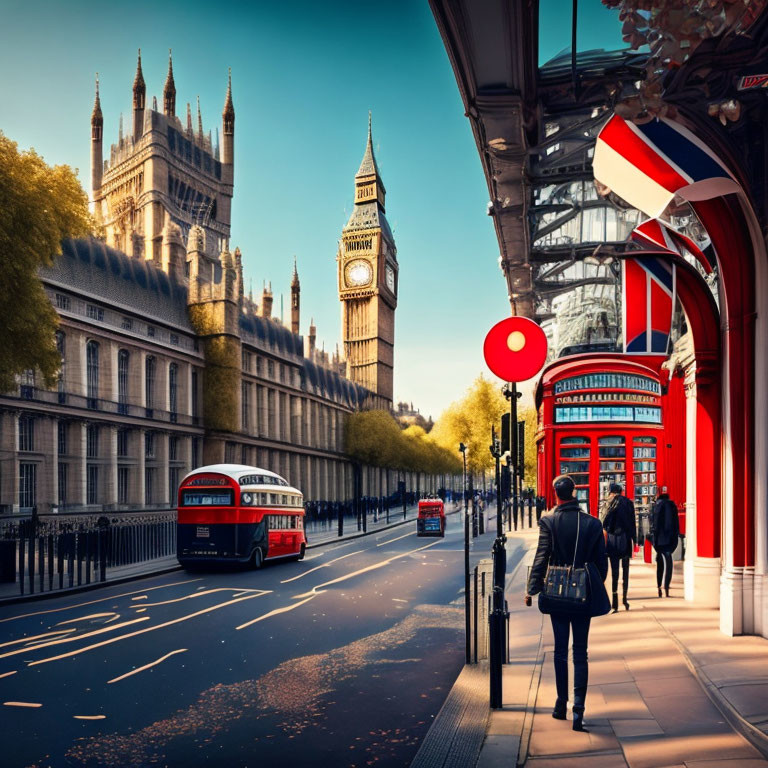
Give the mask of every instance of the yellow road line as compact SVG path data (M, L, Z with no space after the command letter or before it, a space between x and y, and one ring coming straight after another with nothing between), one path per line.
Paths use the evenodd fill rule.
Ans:
M27 666L34 666L51 662L83 653L117 642L149 632L171 626L196 617L227 606L257 597L262 595L249 595L244 597L227 601L223 603L200 610L191 614L156 625L132 632L62 654L56 656L29 662Z
M313 595L305 599L298 603L281 608L273 610L269 612L236 627L237 630L239 630L274 616L291 611L312 600L318 595L314 594Z
M35 616L70 610L110 600L115 600L135 594L138 592L146 592L190 583L203 580L200 578L181 581L140 590L136 590L129 592L102 598L70 606L66 606L43 611L33 612L16 616L0 619L0 623Z
M79 635L65 637L31 646L27 646L15 650L0 654L0 658L5 658L10 656L29 652L59 644L75 641L97 635L140 622L149 620L149 616L135 619L99 629L94 631Z
M324 587L339 583L355 577L364 573L369 572L384 567L396 560L432 547L441 542L439 539L422 547L392 556L392 557L345 575L321 584L314 587L308 592L294 596L293 599L300 599L316 593Z
M415 530L395 538L376 544L377 547L383 546L390 543L400 540L409 536L412 536L416 534Z
M327 567L334 563L356 554L363 552L364 550L359 550L339 557L311 569L298 575L280 582L282 584L289 583L305 576L321 568Z
M151 603L143 603L141 607L150 607L170 604L179 602L218 592L227 591L237 592L241 594L256 592L266 594L270 592L269 590L247 589L243 589L227 587L209 589L202 591L197 591L182 597Z
M71 619L59 622L54 626L60 626L66 624L73 623L79 621L84 621L89 619L118 615L114 612L107 612L101 613L92 614L85 616Z
M162 662L173 655L188 651L187 650L189 649L183 648L172 651L156 660L113 679L109 680L108 685L119 681L150 668Z
M0 678L8 677L17 673L17 670L13 670L15 671L12 671L0 674Z
M76 715L72 718L80 720L99 720L106 719L106 715L88 715L90 716L82 715Z
M11 706L20 707L37 708L42 707L41 703L24 702L16 701L8 701L3 703L4 706Z
M0 644L0 648L12 645L16 645L33 641L47 637L58 636L72 632L76 632L76 628L71 628L69 629L59 630L48 632L33 636L25 637L10 641Z

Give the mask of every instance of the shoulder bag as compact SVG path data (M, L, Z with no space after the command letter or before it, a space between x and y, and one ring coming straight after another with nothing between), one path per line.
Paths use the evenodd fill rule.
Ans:
M572 566L549 565L545 576L543 589L539 597L539 608L542 613L590 613L591 609L588 592L588 576L586 567L576 568L575 566L580 530L580 512L577 512L577 533ZM553 536L553 552L555 547L555 541ZM553 535L556 527L553 525Z

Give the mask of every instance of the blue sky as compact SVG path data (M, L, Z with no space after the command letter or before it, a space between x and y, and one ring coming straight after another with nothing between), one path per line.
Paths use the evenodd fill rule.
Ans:
M89 127L95 71L100 75L105 144L116 142L120 112L129 131L137 47L141 49L148 105L155 94L160 104L169 48L173 49L178 114L184 118L187 103L200 96L205 131L220 125L228 67L232 67L233 93L236 115L236 160L231 242L243 251L245 275L259 294L263 280L272 281L277 314L284 293L286 314L293 257L297 257L302 286L302 333L314 316L320 342L330 351L340 338L335 258L339 234L352 209L353 178L364 152L368 112L372 109L375 151L387 191L387 215L395 233L400 267L400 292L396 320L395 399L411 401L426 415L436 416L485 370L481 344L490 327L509 313L505 284L498 266L498 248L491 220L486 214L487 186L451 68L426 0L207 3L181 2L88 3L4 0L0 41L0 130L24 148L33 147L50 163L66 163L80 169L79 180L89 185ZM570 42L570 1L542 0L542 61L555 54ZM609 33L618 42L618 18L595 1L585 17L580 47L592 47Z

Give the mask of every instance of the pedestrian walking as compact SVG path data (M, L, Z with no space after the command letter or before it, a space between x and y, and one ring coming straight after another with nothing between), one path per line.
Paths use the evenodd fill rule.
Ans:
M658 497L653 508L651 518L651 540L656 553L658 597L662 597L662 583L666 597L669 597L669 591L673 570L672 554L675 550L679 541L679 518L676 504L670 498L664 486L662 492Z
M630 559L633 553L637 537L634 505L632 501L623 495L623 487L617 483L610 483L606 513L603 518L603 528L605 532L607 554L611 565L612 601L612 609L614 613L618 612L618 590L619 570L621 566L623 578L622 600L625 610L629 610L628 593Z
M569 635L573 635L574 688L573 695L573 731L584 731L584 711L588 680L588 638L591 618L609 613L611 608L604 584L608 569L604 535L599 521L581 510L578 500L574 496L574 482L568 475L562 475L554 479L553 487L559 503L552 513L541 517L538 546L528 579L525 603L530 606L532 595L538 594L539 611L550 615L554 638L554 663L557 697L552 714L555 719L565 720L568 700L568 655Z

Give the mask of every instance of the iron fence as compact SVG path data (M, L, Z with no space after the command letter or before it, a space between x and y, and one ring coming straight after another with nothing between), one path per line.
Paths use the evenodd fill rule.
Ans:
M99 514L93 512L0 517L0 581L8 585L17 584L19 595L106 581L108 568L132 565L150 560L174 555L176 550L176 510Z

